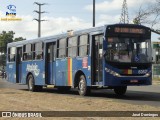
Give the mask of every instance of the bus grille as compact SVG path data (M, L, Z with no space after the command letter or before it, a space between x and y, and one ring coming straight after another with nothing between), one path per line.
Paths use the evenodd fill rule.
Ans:
M121 84L134 85L146 84L146 80L140 80L136 83L135 83L130 82L130 80L123 80L125 81L121 81Z
M144 76L146 74L119 74L122 76Z

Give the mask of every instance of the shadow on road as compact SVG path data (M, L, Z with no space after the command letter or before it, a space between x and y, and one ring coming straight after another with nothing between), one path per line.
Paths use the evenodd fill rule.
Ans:
M106 99L107 98L124 102L126 102L138 104L149 104L157 106L157 105L160 106L159 102L160 100L160 96L159 86L158 89L154 92L149 92L149 88L147 88L147 91L140 90L138 91L131 90L127 90L126 94L123 96L119 96L115 94L113 90L102 89L98 90L92 90L90 95L85 98L102 98ZM10 83L9 83L6 81L0 80L0 88L6 88L17 89L29 92L26 85L21 85ZM56 89L52 89L51 88L47 89L44 89L40 92L51 94L49 93L60 94L70 95L73 96L80 97L76 89L71 89L71 91L65 92L61 92ZM153 86L149 86L152 87L153 89Z
M102 89L104 90L92 90L91 94L85 98L89 98L87 97L92 98L90 97L95 98L109 98L119 100L127 100L142 101L158 101L159 103L160 99L160 93L150 92L136 91L128 90L124 96L119 96L115 94L113 90L106 90ZM67 92L61 92L56 89L44 89L41 91L40 92L50 93L59 94L72 95L76 95L76 97L81 97L76 90L71 90ZM26 89L22 89L20 90L29 91Z

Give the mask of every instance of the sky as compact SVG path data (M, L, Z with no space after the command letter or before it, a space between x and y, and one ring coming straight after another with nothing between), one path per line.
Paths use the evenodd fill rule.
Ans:
M0 21L0 32L5 31L9 31L13 30L15 33L15 37L22 37L28 39L32 39L37 38L38 30L38 25L37 21L33 20L34 18L38 18L38 14L32 11L37 10L38 10L38 6L32 3L36 2L43 3L47 3L46 5L42 6L42 11L46 11L46 13L42 14L42 20L47 20L41 23L41 37L48 36L66 32L68 30L76 30L88 28L92 27L92 4L93 0L0 0L0 18L2 18L6 17L7 7L9 5L15 5L16 7L16 17L18 18L22 18L22 21ZM118 23L120 22L120 18L123 0L96 0L96 26L100 26L106 24L113 24ZM132 21L136 14L136 12L140 7L140 6L144 7L155 2L155 0L127 0L129 19L130 23L132 23ZM152 35L152 41L158 41L158 37L160 37L159 35L153 34Z

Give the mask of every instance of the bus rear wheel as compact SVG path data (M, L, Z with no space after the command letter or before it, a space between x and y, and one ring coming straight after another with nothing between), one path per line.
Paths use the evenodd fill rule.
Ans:
M88 95L90 92L90 88L88 87L87 86L86 80L84 76L85 75L81 75L79 79L78 88L79 95L84 96Z
M119 86L114 88L114 92L118 95L124 95L126 93L127 87L128 86Z
M34 79L32 75L29 75L28 78L28 90L33 92L40 91L42 90L42 86L35 85L35 83Z

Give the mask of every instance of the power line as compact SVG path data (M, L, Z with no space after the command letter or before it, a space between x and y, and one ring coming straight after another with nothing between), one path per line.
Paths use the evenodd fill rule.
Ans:
M41 37L41 22L43 21L47 21L45 20L41 20L41 14L46 13L45 11L41 12L41 6L46 5L48 4L44 3L41 3L35 2L33 3L39 6L39 11L35 10L33 11L39 14L37 15L39 16L38 19L34 18L33 20L36 20L38 23L38 37Z

